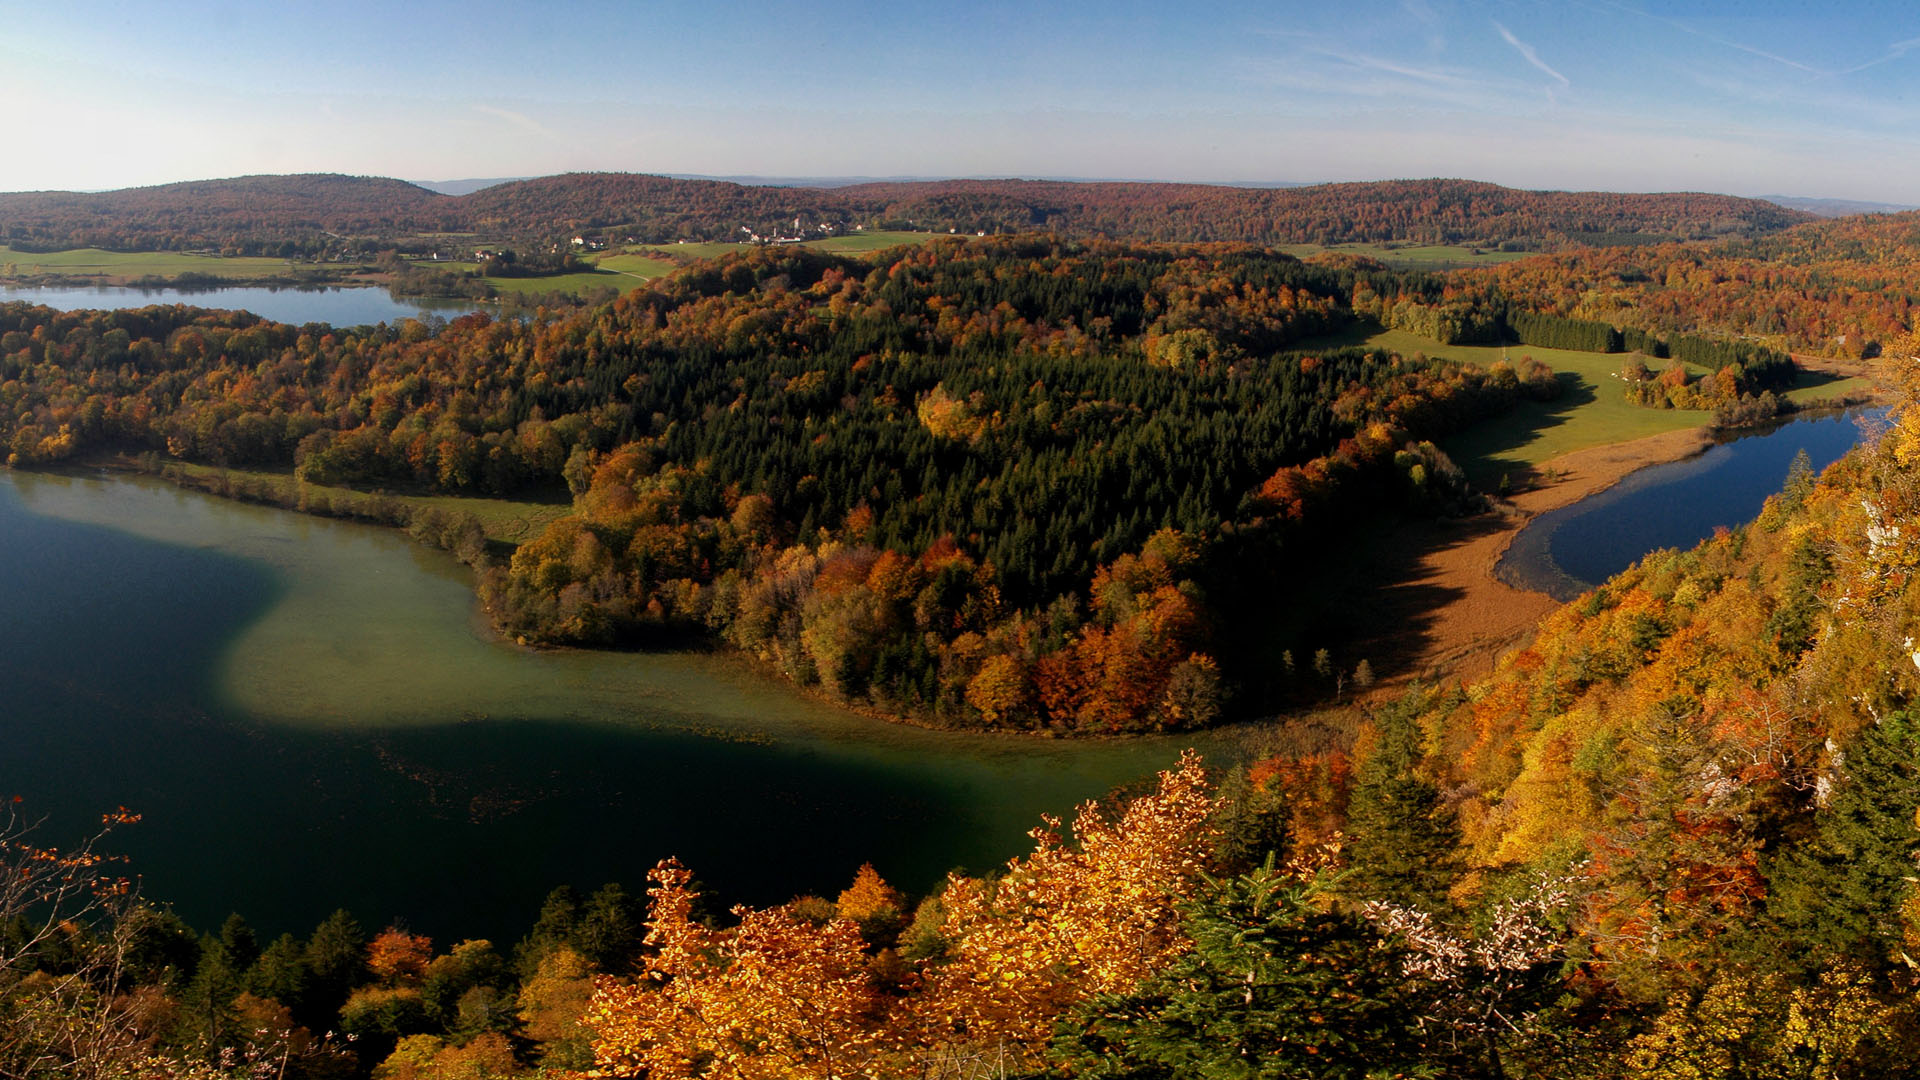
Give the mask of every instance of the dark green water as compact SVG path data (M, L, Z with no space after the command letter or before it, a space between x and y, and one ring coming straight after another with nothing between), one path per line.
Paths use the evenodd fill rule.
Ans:
M139 478L0 474L0 796L22 794L51 839L78 834L102 811L123 804L146 815L116 843L143 877L145 891L204 928L236 909L267 931L304 930L341 905L375 926L397 917L443 941L471 935L511 940L528 928L547 889L621 881L637 891L655 860L676 854L727 901L768 902L842 888L864 860L907 889L928 890L952 867L983 870L1022 850L1038 817L1150 775L1195 740L1081 744L933 733L865 719L803 698L724 659L690 655L534 653L492 642L477 623L469 578L461 566L392 532L211 499ZM1223 754L1232 737L1217 736L1201 749Z
M1799 418L1759 430L1735 432L1694 458L1639 470L1612 488L1534 520L1516 537L1495 572L1507 582L1568 601L1639 561L1646 553L1663 548L1688 549L1720 528L1741 525L1758 515L1768 496L1780 492L1794 456L1804 448L1816 472L1840 458L1861 439L1861 420L1883 416L1884 409L1854 410Z

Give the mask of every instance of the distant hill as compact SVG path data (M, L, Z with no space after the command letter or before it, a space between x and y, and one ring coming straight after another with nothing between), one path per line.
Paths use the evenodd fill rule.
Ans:
M1827 218L1867 214L1906 212L1920 208L1909 205L1890 204L1839 199L1801 197L1777 195L1765 195L1762 199L1784 207Z
M1194 184L1020 180L879 181L832 187L783 186L617 173L582 173L494 183L456 196L392 179L327 175L261 176L94 193L46 192L0 194L0 242L37 250L94 246L121 250L215 248L253 253L435 248L442 233L476 234L490 242L543 242L586 233L614 241L717 240L863 227L989 233L1047 230L1069 236L1158 241L1222 241L1264 244L1404 241L1545 250L1566 246L1770 235L1812 216L1760 200L1699 193L1635 194L1522 191L1474 181L1433 179L1273 188Z
M335 237L406 234L440 219L445 196L397 179L329 174L302 174L199 181L95 193L39 192L0 194L0 241L25 250L51 250L92 246L113 250L226 249L250 254L311 251Z

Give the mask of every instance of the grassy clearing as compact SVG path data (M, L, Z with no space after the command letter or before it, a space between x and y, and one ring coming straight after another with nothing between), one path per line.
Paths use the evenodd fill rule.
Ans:
M593 289L610 288L623 292L642 284L635 277L609 271L589 271L577 273L515 278L489 277L484 280L499 293L505 295L541 294L555 292L577 295Z
M647 244L631 246L626 249L628 253L643 253L673 261L714 258L744 250L744 245L731 242L687 242L668 244Z
M1477 425L1445 441L1444 448L1477 486L1492 487L1505 474L1517 479L1544 462L1575 451L1708 424L1713 414L1698 410L1658 410L1628 403L1617 371L1629 354L1584 352L1522 345L1500 346L1444 345L1403 331L1357 326L1307 344L1316 348L1361 347L1382 348L1405 356L1415 353L1487 365L1505 357L1516 363L1527 355L1553 368L1563 388L1561 397L1549 402L1524 401L1503 415Z
M600 269L645 280L649 280L665 276L678 268L678 264L672 260L639 253L625 252L602 255L593 260Z
M112 252L91 248L45 253L20 252L0 245L0 276L11 277L53 275L107 279L135 278L149 275L169 277L189 273L236 279L284 276L301 265L284 259L260 257L227 257L176 252Z
M1870 378L1859 376L1845 376L1802 369L1798 373L1794 386L1784 395L1797 405L1843 398L1849 399L1871 395L1878 387L1878 383Z
M940 234L920 232L875 230L877 231L858 232L819 240L807 241L805 246L822 251L846 254L866 253L904 245L925 243Z
M366 506L382 498L424 509L436 509L453 516L470 515L479 521L489 540L516 545L532 540L551 523L571 511L570 501L538 501L440 495L399 494L378 495L330 485L306 484L309 497L322 495L331 506ZM281 501L292 502L292 496L300 486L289 471L233 468L169 461L168 466L202 480L223 475L238 481L267 486L285 496Z
M1394 268L1436 270L1503 263L1530 257L1532 252L1506 252L1460 245L1424 245L1393 243L1353 243L1327 246L1307 244L1283 246L1280 250L1300 258L1323 252L1347 253L1374 259Z

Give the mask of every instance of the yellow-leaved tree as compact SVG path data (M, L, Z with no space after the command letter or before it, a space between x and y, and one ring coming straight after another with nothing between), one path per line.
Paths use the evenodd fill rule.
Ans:
M918 970L903 975L891 953L865 940L856 918L871 920L901 904L898 896L867 866L825 920L793 903L768 909L735 908L736 926L717 930L692 918L691 873L672 859L653 869L647 955L640 977L630 982L601 977L582 1022L593 1035L595 1071L602 1076L744 1080L779 1077L860 1078L919 1074L937 1062L989 1057L1037 1066L1057 1018L1088 995L1128 990L1189 946L1179 931L1178 904L1195 893L1212 839L1216 804L1199 757L1190 752L1160 777L1156 791L1133 799L1114 817L1091 802L1080 808L1068 843L1055 820L1032 832L1037 848L988 882L952 876L939 898L941 948L929 949Z
M739 924L729 931L716 931L692 919L691 872L670 859L652 870L650 929L645 942L651 947L640 980L630 984L602 978L583 1020L595 1033L595 1068L615 1077L644 1075L653 1080L699 1076L720 1080L755 1080L792 1077L844 1078L876 1075L873 1064L888 1047L881 1015L885 1004L872 985L858 925L841 917L818 923L800 917L788 905L767 909L734 908Z
M1128 990L1189 945L1180 933L1176 905L1196 890L1212 836L1209 820L1216 807L1199 756L1189 751L1174 770L1161 773L1157 791L1130 801L1116 819L1107 817L1094 802L1083 805L1074 821L1072 845L1062 839L1057 819L1031 833L1037 845L1032 855L1011 861L1003 875L990 881L952 877L940 899L946 915L940 934L948 943L944 961L926 972L926 988L911 1005L928 1045L957 1044L1037 1054L1051 1036L1054 1020L1084 996Z

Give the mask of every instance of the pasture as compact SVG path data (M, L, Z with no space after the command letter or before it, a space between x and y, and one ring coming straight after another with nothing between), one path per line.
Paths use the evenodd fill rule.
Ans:
M1392 268L1435 271L1496 264L1530 257L1534 252L1507 252L1461 245L1424 245L1396 242L1325 245L1306 244L1281 246L1278 250L1299 258L1326 252L1351 254L1374 259Z
M93 248L44 253L22 252L0 245L0 277L17 278L52 275L89 278L98 284L148 276L171 277L189 273L239 280L286 276L297 268L311 269L313 264L297 264L286 259L171 252L114 252Z
M1318 338L1295 348L1377 347L1406 357L1417 353L1489 366L1503 357L1516 364L1528 356L1553 368L1563 391L1554 401L1523 401L1507 412L1444 440L1443 447L1476 485L1491 489L1504 474L1517 480L1544 462L1575 451L1709 424L1713 414L1697 410L1660 410L1628 403L1618 371L1629 354L1588 352L1521 345L1446 345L1403 331L1358 324L1341 333Z

